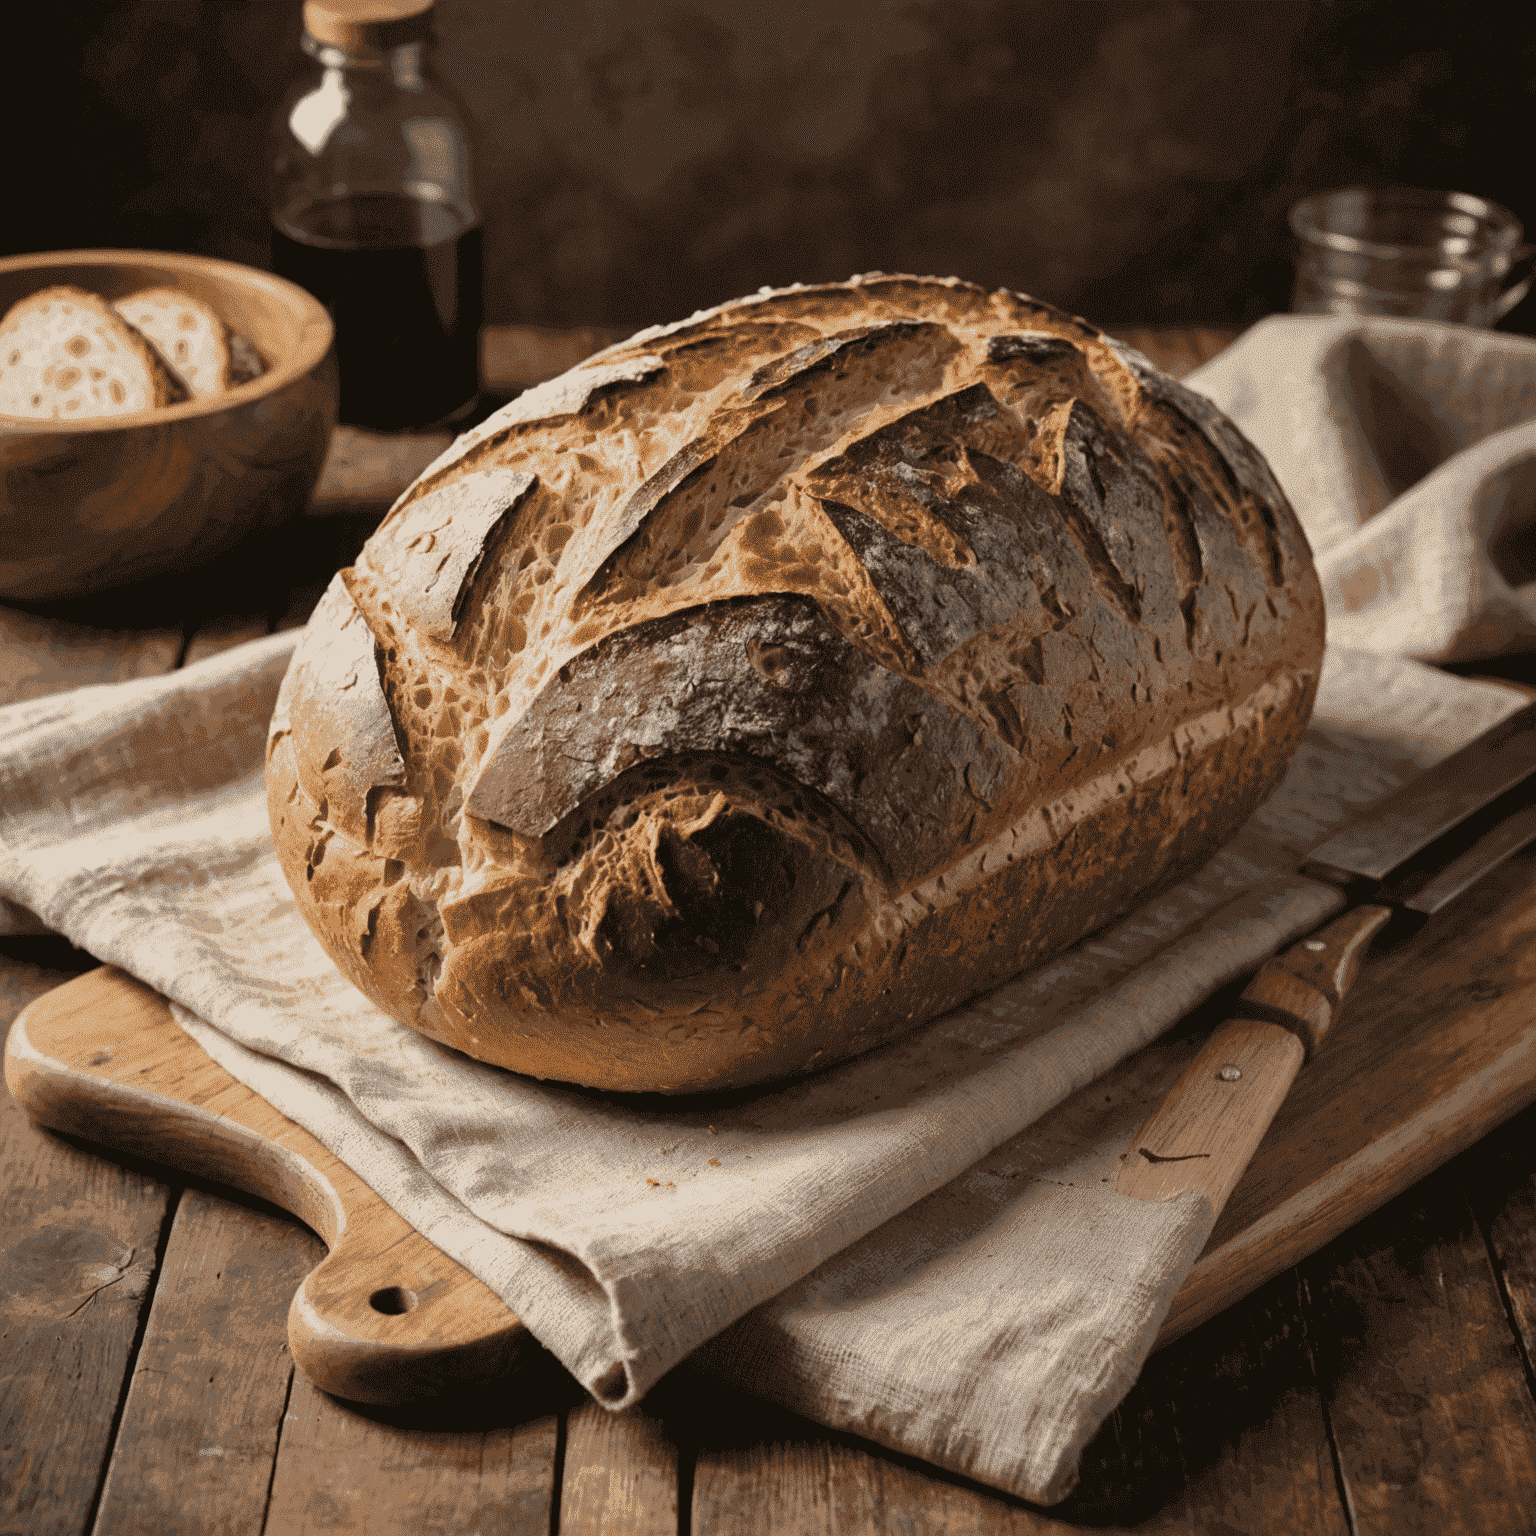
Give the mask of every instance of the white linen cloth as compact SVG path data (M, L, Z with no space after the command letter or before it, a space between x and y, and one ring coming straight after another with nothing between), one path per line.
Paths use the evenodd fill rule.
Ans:
M387 1019L339 976L295 912L267 832L261 770L266 721L294 639L282 634L166 677L42 698L0 711L0 895L171 997L185 1026L223 1065L324 1141L425 1234L504 1297L601 1402L622 1408L708 1339L703 1364L816 1417L1044 1502L1069 1492L1081 1446L1135 1378L1181 1278L1209 1235L1210 1217L1193 1197L1157 1206L1125 1200L1103 1182L1131 1126L1111 1123L1042 1152L1026 1132L1043 1114L1141 1048L1205 996L1323 917L1329 897L1293 874L1300 856L1352 812L1519 705L1517 694L1370 654L1332 650L1314 726L1281 792L1195 877L1049 965L878 1051L802 1084L725 1107L641 1104L523 1080L448 1051Z
M1536 340L1436 322L1348 317L1277 316L1264 320L1185 382L1216 401L1265 455L1301 518L1313 548L1327 601L1330 644L1453 663L1536 648Z

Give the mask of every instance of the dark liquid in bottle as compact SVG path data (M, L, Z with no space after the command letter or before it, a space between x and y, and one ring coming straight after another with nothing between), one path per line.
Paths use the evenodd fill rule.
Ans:
M482 315L481 232L459 209L398 194L358 194L342 200L312 203L283 210L273 220L273 265L277 273L303 286L326 306L334 322L340 377L340 419L346 422L383 429L427 425L452 414L478 394L478 336Z

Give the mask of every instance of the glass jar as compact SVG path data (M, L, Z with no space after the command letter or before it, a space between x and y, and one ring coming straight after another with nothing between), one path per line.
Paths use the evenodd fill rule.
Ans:
M1468 194L1424 189L1350 187L1315 194L1293 205L1287 218L1299 244L1291 308L1294 313L1383 315L1438 320L1480 327L1491 327L1523 299L1530 287L1532 246L1522 244L1523 228L1511 212L1495 203Z
M306 0L303 49L315 63L291 88L274 122L270 190L273 270L305 287L328 308L334 322L341 384L340 420L381 429L427 426L470 414L478 397L478 336L482 315L481 231L472 178L472 142L466 114L451 90L435 77L430 54L431 0Z

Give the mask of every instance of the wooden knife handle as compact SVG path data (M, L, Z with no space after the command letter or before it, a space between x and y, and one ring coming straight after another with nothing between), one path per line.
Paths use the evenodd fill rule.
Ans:
M1213 1034L1136 1136L1124 1159L1116 1187L1121 1193L1145 1200L1164 1200L1193 1189L1203 1192L1218 1215L1257 1149L1301 1069L1334 1023L1371 940L1391 916L1391 908L1369 904L1349 911L1265 963L1242 995L1231 1019Z

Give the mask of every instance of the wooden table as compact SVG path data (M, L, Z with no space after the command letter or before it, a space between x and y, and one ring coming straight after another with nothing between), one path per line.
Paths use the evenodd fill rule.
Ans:
M635 1412L620 1418L593 1407L551 1361L499 1394L408 1411L360 1410L326 1398L291 1368L283 1333L290 1294L322 1252L318 1239L280 1211L231 1192L103 1158L87 1146L38 1130L8 1100L0 1106L0 1184L7 1196L0 1278L0 1536L202 1532L535 1533L896 1532L1038 1533L1095 1530L1287 1533L1536 1532L1536 1107L1523 1114L1294 1269L1154 1357L1135 1390L1088 1449L1080 1492L1046 1512L814 1425L680 1368ZM389 496L437 450L432 442L341 433L310 516L198 578L24 614L0 610L0 701L163 671L305 617L334 566L350 560ZM94 962L55 938L0 939L0 1012L6 1027L25 1004ZM506 329L486 336L487 375L506 392L565 366L605 336ZM1123 333L1180 373L1221 347L1223 332ZM1536 904L1536 858L1520 872ZM1529 658L1504 672L1536 682Z

